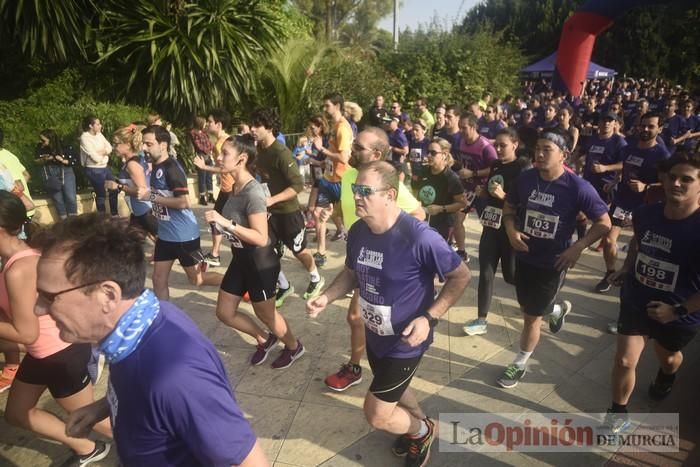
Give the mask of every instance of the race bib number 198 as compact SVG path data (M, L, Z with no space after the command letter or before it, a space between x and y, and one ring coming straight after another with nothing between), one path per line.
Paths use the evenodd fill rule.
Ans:
M655 259L648 256L642 253L638 253L635 266L635 277L637 281L646 286L652 288L662 291L670 292L674 291L679 272L679 266L675 264Z

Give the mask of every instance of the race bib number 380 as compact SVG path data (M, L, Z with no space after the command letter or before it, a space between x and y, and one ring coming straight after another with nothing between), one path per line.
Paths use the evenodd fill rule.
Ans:
M524 229L525 233L532 236L532 237L544 239L554 239L555 237L559 221L559 216L545 214L532 210L527 210Z
M370 304L360 296L359 303L363 320L367 328L374 333L381 336L385 336L394 335L394 331L391 322L391 306Z
M638 253L635 266L635 277L642 285L662 291L670 292L674 291L679 272L679 266L675 264L655 259L648 256L642 253Z

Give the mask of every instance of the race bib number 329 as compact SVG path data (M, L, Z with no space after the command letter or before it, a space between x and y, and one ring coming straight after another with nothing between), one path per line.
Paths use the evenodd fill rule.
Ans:
M391 322L391 306L370 304L360 296L359 301L362 317L366 327L375 334L382 336L394 335L394 331Z

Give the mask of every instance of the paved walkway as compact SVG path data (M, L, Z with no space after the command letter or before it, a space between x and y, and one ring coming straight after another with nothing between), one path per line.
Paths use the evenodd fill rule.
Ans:
M563 330L555 336L543 329L542 339L529 364L527 377L513 390L502 390L494 382L515 354L522 323L512 287L497 279L487 335L467 338L461 329L463 322L476 316L476 289L478 282L477 246L481 228L473 215L467 220L468 250L472 255L473 280L461 299L436 328L435 341L423 360L412 383L429 415L437 417L440 412L604 412L610 403L610 368L615 349L615 337L606 333L606 324L617 316L617 294L600 295L590 292L602 274L602 255L586 251L576 268L570 271L562 296L572 301L575 306ZM349 299L341 300L327 309L318 320L307 320L301 295L309 280L298 261L289 255L283 259L283 268L298 292L285 303L282 312L307 349L306 355L287 370L275 371L268 366L250 367L248 360L253 350L252 340L221 324L214 315L216 289L192 290L181 270L175 268L171 280L171 299L194 319L204 333L215 343L226 366L238 400L252 424L270 461L276 466L384 466L403 465L390 452L391 437L369 429L362 412L363 396L370 383L370 371L364 360L365 381L343 394L324 389L323 378L348 359L349 332L344 318ZM662 456L637 456L596 453L570 454L480 454L441 454L435 444L430 465L615 465L700 465L698 445L700 441L699 410L694 390L699 384L700 345L696 339L690 347L673 395L662 406L650 407L645 388L658 369L650 352L646 351L638 372L639 385L630 403L630 410L680 412L683 441L680 452ZM68 455L66 448L0 422L0 465L37 466L59 465ZM343 265L344 242L329 242L329 262L321 272L329 282ZM45 395L41 404L60 414L54 403ZM96 388L99 396L105 392L106 376ZM113 454L101 466L119 465ZM231 254L224 251L222 263L227 264ZM4 407L7 395L0 394L0 407ZM205 244L210 236L203 230L202 237ZM250 306L244 303L243 310L252 313Z

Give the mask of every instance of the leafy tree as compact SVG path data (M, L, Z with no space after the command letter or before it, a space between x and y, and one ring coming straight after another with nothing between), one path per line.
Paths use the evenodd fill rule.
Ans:
M201 0L195 3L161 0L130 2L109 0L103 11L98 39L99 64L116 64L123 72L123 95L133 101L144 102L182 121L205 108L224 105L227 101L240 102L253 88L256 76L250 71L256 69L256 63L269 57L285 33L281 24L280 2L256 0Z
M18 44L25 56L31 59L43 59L53 63L64 63L76 57L86 58L86 44L95 10L91 0L0 0L0 20L3 26L0 30L0 38L3 43Z
M314 33L318 36L325 34L326 38L330 40L338 39L342 40L346 37L352 37L354 32L360 35L369 34L376 29L379 21L393 11L393 0L292 0L293 4L314 22ZM326 30L330 25L331 31ZM336 31L336 34L331 34Z
M457 31L447 32L433 27L426 30L404 33L397 52L382 54L380 59L386 69L391 71L400 81L400 85L393 94L393 98L397 99L406 105L420 96L425 96L434 104L440 101L456 103L466 103L480 98L484 91L488 91L501 96L514 92L518 85L517 76L524 59L518 49L503 39L502 35L486 29L473 34L464 34Z

